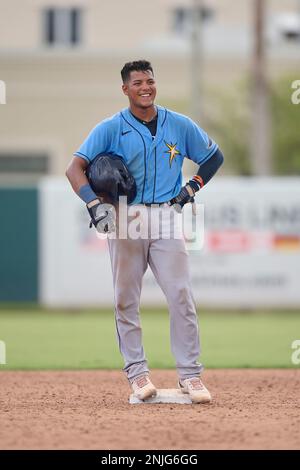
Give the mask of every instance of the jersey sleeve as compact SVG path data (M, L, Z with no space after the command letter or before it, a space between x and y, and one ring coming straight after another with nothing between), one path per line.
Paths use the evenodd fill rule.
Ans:
M208 134L189 118L186 137L186 145L187 153L186 157L190 159L196 163L200 165L207 161L217 150L218 146L208 135Z
M108 130L107 126L105 122L101 122L93 128L87 137L76 152L75 151L74 156L80 157L84 159L88 162L91 162L95 157L101 153L109 152L109 145Z

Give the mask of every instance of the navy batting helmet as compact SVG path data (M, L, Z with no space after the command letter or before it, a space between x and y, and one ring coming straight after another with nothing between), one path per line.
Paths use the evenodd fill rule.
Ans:
M135 199L137 190L135 181L122 157L115 155L103 154L99 154L88 166L86 170L86 175L89 181L91 187L95 193L99 196L108 198L108 202L114 203L118 201L119 196L127 196L127 201L129 204Z

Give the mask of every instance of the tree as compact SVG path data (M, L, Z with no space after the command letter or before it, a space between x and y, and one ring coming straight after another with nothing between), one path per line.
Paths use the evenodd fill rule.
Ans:
M250 145L255 145L255 142L250 142L250 112L248 100L249 94L249 84L245 81L237 85L235 90L226 95L223 93L216 96L214 91L214 98L220 111L209 122L208 126L224 152L227 173L242 175L252 175L250 160ZM271 84L271 114L272 130L271 134L272 142L272 162L275 175L300 175L300 105L293 104L291 100L292 91L291 84L296 79L289 76L280 78Z

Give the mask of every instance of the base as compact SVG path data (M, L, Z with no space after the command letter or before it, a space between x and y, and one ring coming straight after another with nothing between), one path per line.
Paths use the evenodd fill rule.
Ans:
M166 403L189 404L193 404L188 394L184 394L178 389L157 389L157 396L149 398L145 400L140 400L133 394L130 395L129 402L131 404L153 404Z

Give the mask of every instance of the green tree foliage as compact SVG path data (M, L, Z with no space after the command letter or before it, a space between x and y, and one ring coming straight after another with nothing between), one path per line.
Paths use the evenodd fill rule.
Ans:
M273 163L274 173L278 175L300 175L300 104L297 105L292 103L291 98L292 92L294 91L291 87L292 82L298 77L283 78L274 85L271 96L271 109L272 113L273 137L272 141L273 149Z
M249 107L246 101L247 96L247 92L245 83L241 83L233 90L224 92L214 93L212 97L212 108L215 114L208 118L207 127L213 137L218 143L224 154L225 158L225 162L224 169L226 173L247 176L251 174L250 156L249 149L250 112Z
M214 91L213 99L215 103L214 108L220 110L209 121L208 126L212 134L217 140L225 155L225 169L228 174L251 175L252 171L250 159L251 129L250 81L245 81L236 86L233 91L216 95ZM300 105L292 104L291 97L293 90L291 84L297 77L288 76L273 82L270 86L270 107L272 131L272 152L273 174L280 175L300 175Z

